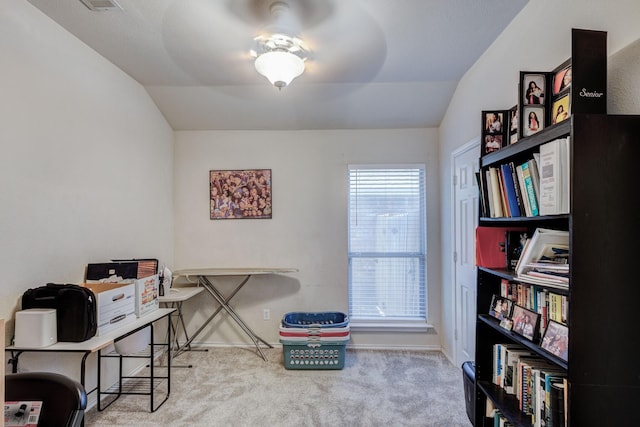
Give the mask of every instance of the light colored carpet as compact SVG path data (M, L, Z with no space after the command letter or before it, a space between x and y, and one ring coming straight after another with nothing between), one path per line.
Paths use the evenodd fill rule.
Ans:
M170 398L155 412L149 412L149 396L123 396L101 413L93 408L86 413L85 426L271 426L286 427L290 426L373 427L377 426L454 427L467 427L471 425L466 414L461 368L452 365L440 352L412 351L347 350L343 370L304 370L284 369L282 348L266 349L267 363L255 353L255 349L239 348L212 348L207 352L197 351L184 353L174 360L175 365L193 363L193 368L173 368Z

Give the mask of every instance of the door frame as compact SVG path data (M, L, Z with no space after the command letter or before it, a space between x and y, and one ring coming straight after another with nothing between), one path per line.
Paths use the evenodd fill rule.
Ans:
M451 287L452 291L451 300L452 305L451 310L453 318L452 320L454 334L453 359L458 364L459 333L458 316L459 307L457 305L457 277L456 262L454 259L454 253L458 249L456 245L457 228L456 213L456 188L457 184L455 178L456 173L455 164L456 158L471 150L475 150L480 158L480 146L481 140L480 136L477 136L451 152L450 162L451 178L450 176L451 189L450 212L451 216L450 221L452 225L450 238L453 251L450 258L451 272Z

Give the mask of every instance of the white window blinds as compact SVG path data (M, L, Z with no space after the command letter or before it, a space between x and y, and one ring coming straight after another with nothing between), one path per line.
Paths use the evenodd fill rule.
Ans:
M425 209L425 171L423 165L399 166L369 166L349 165L349 310L351 319L426 320L425 247L426 214Z

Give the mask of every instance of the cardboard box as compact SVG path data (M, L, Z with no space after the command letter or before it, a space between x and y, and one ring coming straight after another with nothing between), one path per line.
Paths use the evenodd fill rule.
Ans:
M97 320L98 326L96 336L104 335L104 334L136 320L136 285L133 283L85 283L81 285L90 289L95 293L97 302Z
M136 316L140 317L153 311L159 308L159 303L158 299L159 291L159 275L155 274L144 278L135 280L136 292L136 304L135 308Z

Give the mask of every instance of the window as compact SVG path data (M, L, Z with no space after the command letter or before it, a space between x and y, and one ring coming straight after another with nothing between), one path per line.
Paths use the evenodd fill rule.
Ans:
M426 319L425 243L426 225L425 200L425 165L381 166L349 165L349 228L348 235L349 281L349 314L352 321L374 321L386 323L420 321L424 323Z

